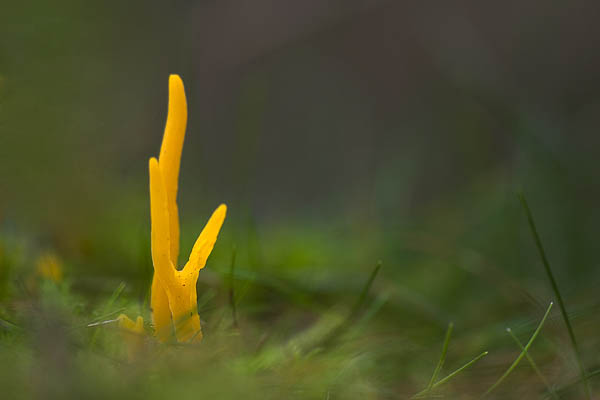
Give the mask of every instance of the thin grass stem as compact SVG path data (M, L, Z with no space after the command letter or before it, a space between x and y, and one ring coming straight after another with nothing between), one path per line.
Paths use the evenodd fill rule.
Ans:
M106 321L106 318L110 317L117 314L124 312L127 308L120 308L118 309L110 312L96 318L91 322L81 326L76 327L78 328L83 327L88 327L95 326L100 324L104 321Z
M436 367L433 373L429 383L427 386L427 390L431 390L437 378L437 377L443 366L446 358L447 352L452 331L454 326L451 321L448 326L445 337L440 358Z
M353 317L359 312L365 302L372 284L380 269L382 265L382 261L378 260L376 265L371 274L362 291L359 298L355 304L350 314Z

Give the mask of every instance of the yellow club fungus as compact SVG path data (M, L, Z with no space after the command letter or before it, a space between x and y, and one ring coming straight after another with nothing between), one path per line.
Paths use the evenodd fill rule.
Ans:
M117 319L119 328L132 333L138 334L140 335L144 333L143 318L139 315L134 323L128 316L124 314L120 314Z
M182 79L177 75L171 75L169 79L169 103L167 120L162 144L158 161L154 156L149 161L151 224L151 246L154 271L151 293L152 316L156 334L161 341L166 341L172 336L173 328L178 342L198 341L203 338L197 308L196 284L199 272L204 266L213 248L226 215L226 207L223 203L214 212L194 245L187 263L180 271L176 268L179 251L179 220L176 200L177 196L179 168L187 121L187 105Z
M174 333L177 342L198 342L202 337L200 320L197 310L197 299L196 284L200 269L204 267L213 248L226 215L227 206L222 204L215 210L194 245L187 263L180 271L176 268L179 252L179 218L176 200L177 196L179 169L187 121L187 105L182 79L177 75L171 75L169 79L169 104L166 125L158 161L154 156L149 161L151 225L151 250L154 269L154 275L151 290L151 299L152 317L156 335L162 341L168 341ZM142 317L138 317L135 323L125 315L120 315L118 319L120 328L130 335L134 333L140 336L144 331Z
M145 331L142 317L139 315L134 323L129 317L124 314L120 314L117 319L119 329L120 329L123 339L127 346L127 352L129 360L133 361L142 350L144 345L144 336Z

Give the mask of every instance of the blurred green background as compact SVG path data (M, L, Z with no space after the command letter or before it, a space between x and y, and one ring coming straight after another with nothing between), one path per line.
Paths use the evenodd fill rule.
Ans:
M222 201L229 205L227 221L198 286L201 316L215 326L210 344L229 348L227 356L203 353L203 362L237 360L236 376L220 370L208 379L238 382L216 386L262 398L403 398L424 388L435 365L448 321L454 321L454 354L448 360L456 367L486 349L491 355L446 393L453 398L475 396L492 383L519 352L503 330L509 325L526 341L553 296L516 194L521 190L527 196L590 370L600 366L598 244L600 185L597 163L600 119L600 5L594 1L553 2L333 1L230 1L28 2L3 4L0 18L0 300L6 324L29 320L46 295L68 307L65 325L94 321L115 289L124 281L123 307L149 318L148 293L153 270L150 259L147 158L158 154L166 116L168 74L180 73L187 89L189 120L181 168L179 204L182 227L182 263L212 210ZM383 266L369 293L368 321L336 351L282 366L268 355L330 320L343 320L379 259ZM558 385L576 380L577 368L558 312L546 325L551 332L538 343L543 372ZM35 259L49 250L63 262L67 284L57 293L31 295L24 283L35 269ZM234 278L241 344L213 342L223 334L217 316L227 315L231 260L234 247L237 255ZM131 395L129 387L111 389L62 371L56 381L79 382L73 392L58 392L57 396ZM544 389L524 362L518 376L500 395L534 397ZM16 348L14 333L7 334L2 355L6 365L14 349L28 354L22 371L34 368L39 341L27 339ZM154 387L144 378L165 383L164 395L175 395L183 384L157 371L128 379L146 388ZM248 355L251 339L267 341L267 352ZM353 385L324 390L333 381L320 368ZM226 395L203 386L180 394ZM64 346L89 342L90 328ZM100 368L96 359L84 361L90 369ZM299 375L310 382L298 390ZM348 367L362 378L342 374ZM65 336L57 332L51 348ZM28 332L45 332L34 325Z

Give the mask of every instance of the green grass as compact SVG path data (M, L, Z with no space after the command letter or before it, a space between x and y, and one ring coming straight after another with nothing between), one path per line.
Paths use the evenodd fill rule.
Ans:
M232 216L198 282L198 303L205 337L201 345L159 344L153 340L148 298L151 274L146 241L134 236L105 237L99 242L124 241L134 247L124 252L103 253L93 248L87 254L55 249L63 261L66 279L58 284L36 275L36 256L47 250L26 234L2 230L0 260L3 267L0 312L0 385L11 398L196 398L297 399L514 398L546 398L577 399L598 380L596 371L581 377L565 326L547 310L538 325L541 306L555 293L535 273L533 266L539 264L532 249L524 218L516 231L506 233L532 268L528 275L497 267L514 258L493 255L494 240L499 223L487 216L488 230L479 223L465 224L443 241L433 233L442 226L419 224L376 240L352 232L340 237L338 228L329 230L318 224L289 221L286 226L260 225L251 242L243 241L245 226ZM584 349L580 361L592 371L600 343L596 338L598 301L588 296L571 296L569 325ZM117 328L116 317L121 313L144 316L147 333L130 358L127 336ZM514 204L505 210L519 221ZM310 248L303 254L301 245L310 243ZM520 341L521 335L529 337L524 347Z

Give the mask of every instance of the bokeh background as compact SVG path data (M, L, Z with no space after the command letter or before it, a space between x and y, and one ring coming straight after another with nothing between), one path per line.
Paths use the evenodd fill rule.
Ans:
M597 163L600 140L600 4L595 1L428 1L341 0L337 1L180 1L5 2L0 13L0 230L5 254L17 276L24 276L36 254L52 251L62 259L73 291L91 308L125 281L127 294L145 314L152 267L150 258L147 159L158 153L166 116L168 74L180 73L187 89L189 120L181 169L179 203L182 222L182 255L187 254L208 216L221 201L229 205L228 219L207 268L201 274L199 291L216 290L210 304L228 304L222 285L235 247L240 319L260 331L276 324L282 337L307 329L324 313L351 304L378 260L383 264L370 296L381 304L370 323L368 344L389 351L378 359L388 372L378 374L378 399L418 390L435 364L446 323L454 320L457 348L469 354L497 349L472 380L491 382L516 352L503 327L521 327L526 337L553 297L516 194L521 191L527 196L565 300L571 307L587 366L600 366L598 327L600 274L598 264L600 182ZM576 377L577 372L558 313L549 323L554 333L544 344L548 376ZM18 289L5 289L3 308L8 316Z

